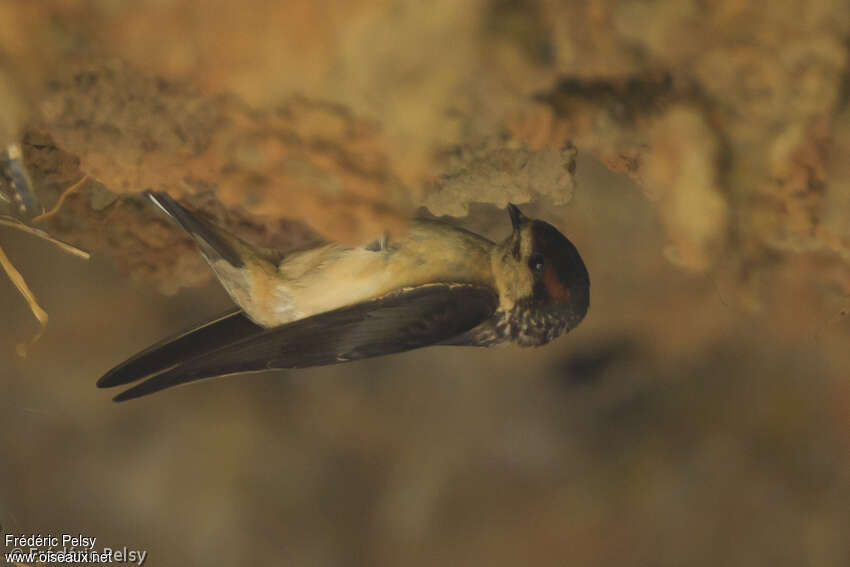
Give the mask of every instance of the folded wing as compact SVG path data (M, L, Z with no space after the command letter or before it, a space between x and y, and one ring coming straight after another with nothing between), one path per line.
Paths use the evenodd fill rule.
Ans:
M248 333L225 341L218 331L203 331L210 326L201 327L198 331L208 333L215 339L213 348L200 349L180 361L175 361L174 356L180 349L169 343L157 345L112 371L97 383L103 387L132 382L131 373L121 370L134 365L139 371L146 371L155 365L139 361L155 360L160 368L144 381L116 396L115 401L128 400L181 384L210 377L246 372L327 365L401 352L440 343L464 333L491 317L499 301L491 288L467 284L447 284L439 283L407 288L372 300L320 314L274 328L246 327L239 318L218 323L222 332L230 326ZM192 332L177 338L192 347L203 341L188 338ZM172 361L167 367L162 365L162 361ZM134 372L136 378L145 377Z
M264 328L252 322L242 311L237 309L226 313L207 322L198 327L160 341L112 369L97 381L97 386L103 388L127 384L177 366L182 363L238 341L263 333Z

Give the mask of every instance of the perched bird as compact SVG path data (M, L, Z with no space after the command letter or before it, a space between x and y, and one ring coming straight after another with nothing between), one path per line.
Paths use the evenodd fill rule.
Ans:
M405 236L390 239L385 237L359 248L334 243L286 254L252 246L181 206L165 193L147 191L146 196L187 231L239 309L155 345L109 371L96 383L101 387L110 387L147 379L114 397L116 401L126 400L199 379L246 372L319 366L402 352L431 345L490 346L507 342L529 347L543 345L580 324L589 306L589 275L576 247L548 222L527 219L515 205L507 205L514 232L499 244L466 230L432 220L415 221Z

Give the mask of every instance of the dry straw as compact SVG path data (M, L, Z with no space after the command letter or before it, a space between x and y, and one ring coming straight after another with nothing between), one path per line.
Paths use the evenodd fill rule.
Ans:
M41 337L46 327L48 319L48 314L39 304L35 296L22 275L17 269L0 246L0 265L17 289L27 302L33 314L40 324L40 328L33 338L25 343L21 343L16 346L16 351L19 356L25 357L29 347ZM65 252L87 260L91 257L89 253L51 236L45 231L26 224L19 220L10 216L0 215L0 225L14 228L47 241L55 245ZM33 218L33 222L41 222L57 213L69 195L78 189L87 181L88 177L84 177L64 191L60 196L56 204L52 209Z

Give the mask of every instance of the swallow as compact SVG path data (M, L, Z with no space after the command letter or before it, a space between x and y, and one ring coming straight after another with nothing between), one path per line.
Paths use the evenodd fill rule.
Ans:
M17 142L7 145L4 152L0 153L0 200L12 205L12 210L17 216L30 217L38 215L42 210L38 199L33 190L33 184L23 159L21 148Z
M165 193L146 191L144 195L189 234L238 309L154 345L107 372L96 384L103 389L144 380L115 396L115 401L128 400L201 379L273 369L291 369L335 364L439 345L487 347L513 343L524 347L544 345L580 324L589 307L589 274L575 246L550 223L528 219L513 203L506 207L514 230L500 244L461 228L434 220L415 220L406 235L396 238L383 237L366 245L353 247L334 243L286 254L251 245L182 206Z

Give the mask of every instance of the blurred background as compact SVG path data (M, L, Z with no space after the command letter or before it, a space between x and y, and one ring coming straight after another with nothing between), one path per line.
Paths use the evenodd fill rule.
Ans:
M0 280L0 532L85 534L104 546L148 550L147 564L398 565L848 565L850 558L850 172L843 157L850 146L848 94L850 26L843 1L797 3L487 0L464 2L232 2L90 0L0 3L0 148L21 147L19 161L6 151L0 171L0 212L92 252L88 262L13 228L0 226L0 244L51 317L44 334L21 358L14 348L39 330L26 303L4 275ZM360 243L388 230L401 232L412 215L434 215L497 240L508 235L507 201L556 225L577 245L591 273L591 306L587 319L572 333L541 349L430 349L334 367L216 379L120 405L93 384L105 371L155 341L217 314L232 305L190 243L137 194L147 188L167 190L254 243L288 249L325 238ZM17 208L21 166L37 209ZM79 181L55 215L37 219Z

